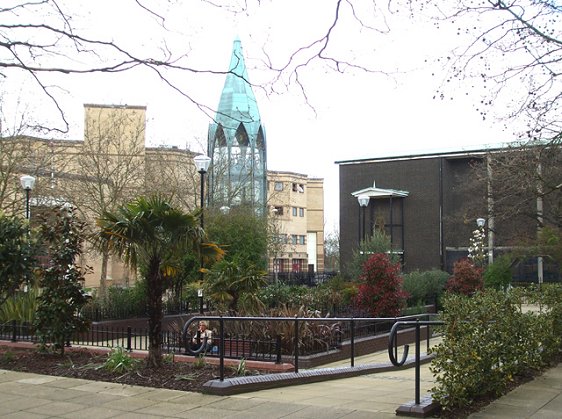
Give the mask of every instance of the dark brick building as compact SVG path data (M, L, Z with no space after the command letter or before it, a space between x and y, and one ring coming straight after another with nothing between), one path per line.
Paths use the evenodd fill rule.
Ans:
M340 189L340 253L342 269L344 273L362 236L371 234L374 229L383 229L391 237L393 251L402 255L404 271L436 269L451 271L455 260L467 256L470 239L476 227L476 219L482 216L486 221L486 243L489 259L511 248L509 231L525 229L530 236L536 235L536 223L514 218L494 226L494 219L488 219L487 183L474 181L473 162L485 162L487 154L496 150L479 150L354 160L338 161ZM513 272L516 277L536 278L536 260L519 264ZM369 196L368 205L361 208L358 196Z

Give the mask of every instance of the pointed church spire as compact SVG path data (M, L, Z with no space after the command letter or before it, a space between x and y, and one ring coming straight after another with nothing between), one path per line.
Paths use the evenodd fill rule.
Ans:
M236 38L233 44L233 48L229 67L219 104L216 119L224 128L231 129L236 129L240 122L249 123L255 126L260 126L260 116L256 100L251 86L249 80L240 39Z
M228 71L214 122L210 124L208 135L208 153L212 160L209 178L209 203L216 206L250 205L260 212L265 208L266 194L266 178L267 172L265 131L262 125L257 103L248 76L240 39L235 38Z

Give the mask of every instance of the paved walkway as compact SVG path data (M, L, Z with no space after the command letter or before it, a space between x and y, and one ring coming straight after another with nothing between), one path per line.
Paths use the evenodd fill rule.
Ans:
M534 380L515 389L486 407L480 412L474 414L469 417L471 419L487 419L496 418L501 419L506 418L557 419L562 418L562 362L558 366L547 371L542 375Z
M414 399L414 371L411 369L261 391L225 397L178 391L124 385L0 370L0 417L8 418L202 418L395 418L395 411L398 406ZM562 363L541 377L515 390L471 418L562 418ZM422 397L434 384L427 365L421 365L421 383ZM385 352L374 355L356 358L356 365L387 361L389 356ZM335 363L343 366L349 363Z

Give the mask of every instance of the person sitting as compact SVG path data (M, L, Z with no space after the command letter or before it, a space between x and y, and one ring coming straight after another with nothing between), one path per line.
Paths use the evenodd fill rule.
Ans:
M208 321L199 321L199 327L196 333L193 337L192 342L192 349L199 349L203 343L205 346L202 351L203 352L210 351L213 345L212 335L213 331L208 329Z

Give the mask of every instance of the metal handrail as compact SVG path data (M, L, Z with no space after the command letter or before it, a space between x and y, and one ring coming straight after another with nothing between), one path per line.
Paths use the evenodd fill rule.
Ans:
M405 364L409 351L409 344L404 345L404 349L402 357L399 362L397 359L397 334L399 329L404 326L415 326L415 345L416 350L415 357L415 404L420 405L420 326L445 325L444 321L433 320L421 321L418 319L415 321L399 321L395 323L390 331L388 349L389 358L393 365L399 367Z
M188 333L192 324L202 320L219 322L219 366L220 380L224 381L224 352L225 334L224 321L264 321L287 322L294 322L295 327L294 346L294 366L295 372L299 373L299 342L298 335L300 322L349 322L351 333L350 339L351 353L350 367L355 366L355 323L363 321L372 322L388 322L389 320L405 324L411 319L418 319L421 317L429 317L435 315L432 313L421 314L391 318L357 317L300 317L296 316L292 317L260 317L252 316L248 317L226 316L195 316L189 319L184 325L182 329L182 337L186 343L185 348L187 354L197 356L203 352L206 346L206 337L201 345L195 348L191 348L187 341Z

